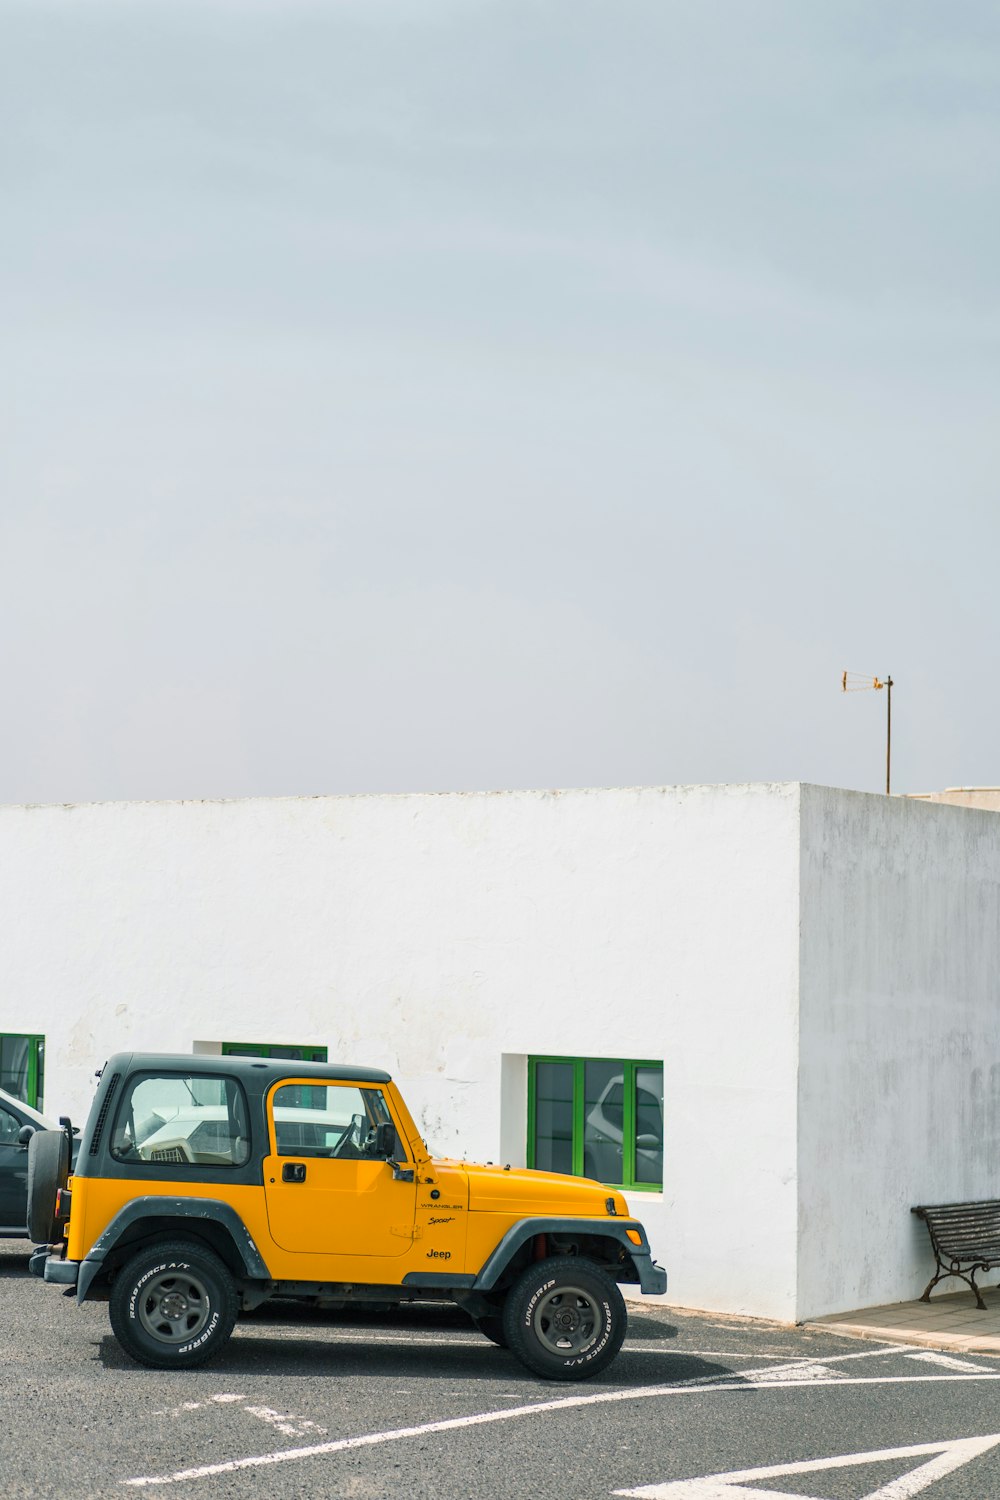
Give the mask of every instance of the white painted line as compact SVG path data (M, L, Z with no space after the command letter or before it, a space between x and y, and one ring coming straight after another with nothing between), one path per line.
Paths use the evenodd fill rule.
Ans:
M780 1381L787 1384L786 1376L796 1383L810 1383L842 1381L848 1378L837 1371L829 1369L825 1364L818 1362L807 1362L802 1364L781 1366L757 1372L746 1372L741 1378L757 1384L766 1384Z
M786 1353L778 1354L756 1351L751 1352L739 1350L711 1350L691 1349L679 1345L674 1341L659 1341L647 1340L640 1343L626 1339L622 1348L631 1352L637 1352L645 1348L654 1349L658 1352L675 1352L679 1357L692 1358L745 1360L765 1359L786 1362L799 1358L806 1362L812 1356L791 1356Z
M306 1436L310 1433L324 1434L329 1430L312 1421L289 1414L280 1413L266 1406L246 1406L242 1408L249 1414L270 1425L285 1435L298 1437Z
M911 1360L929 1363L949 1369L968 1372L990 1373L993 1367L988 1367L965 1360L930 1351L922 1351L908 1354L906 1357Z
M894 1344L881 1345L881 1346L839 1355L833 1355L821 1358L818 1362L825 1364L840 1363L906 1353L910 1352L910 1346Z
M804 1389L827 1388L827 1381L811 1385L792 1379L759 1385L748 1383L744 1376L734 1375L711 1381L699 1380L569 1397L359 1436L196 1467L157 1476L140 1476L121 1481L124 1485L136 1487L192 1481L217 1475L380 1445L400 1440L484 1425L542 1413L659 1397L756 1392L795 1387ZM1000 1373L985 1375L950 1374L917 1376L845 1377L835 1387L939 1383L978 1383L1000 1381Z
M181 1416L185 1413L201 1409L206 1403L195 1401L185 1401L179 1406L172 1409L157 1409L149 1414L154 1415L165 1415L176 1418ZM226 1404L245 1400L245 1396L224 1394L222 1395L215 1395L209 1398L210 1403Z
M1000 1444L1000 1433L987 1436L940 1443L923 1444L764 1467L615 1491L616 1495L639 1500L810 1500L799 1492L744 1487L751 1481L834 1470L916 1457L930 1457L930 1461L902 1475L858 1500L909 1500L921 1491Z

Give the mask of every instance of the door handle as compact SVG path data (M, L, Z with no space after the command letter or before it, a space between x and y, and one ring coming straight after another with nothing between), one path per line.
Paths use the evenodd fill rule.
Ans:
M306 1164L291 1162L283 1164L282 1171L282 1180L286 1182L295 1183L303 1183L306 1179Z

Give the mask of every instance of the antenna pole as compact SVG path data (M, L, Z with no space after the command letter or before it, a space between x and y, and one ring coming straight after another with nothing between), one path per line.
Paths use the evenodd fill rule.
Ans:
M843 671L841 681L842 692L850 692L885 689L887 694L886 751L886 796L891 795L891 696L893 680L889 674L883 681L874 676Z

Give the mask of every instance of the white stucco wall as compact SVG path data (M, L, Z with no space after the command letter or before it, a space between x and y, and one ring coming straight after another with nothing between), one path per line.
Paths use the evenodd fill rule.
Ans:
M800 1318L918 1296L934 1270L925 1228L908 1210L915 1204L1000 1196L1000 820L995 813L803 786L799 1151L800 1196L798 1314Z
M95 1071L110 1051L131 1047L175 1050L226 1040L326 1044L332 1058L386 1065L397 1075L434 1150L476 1158L524 1160L526 1117L524 1056L531 1053L664 1059L665 1071L665 1192L632 1197L670 1274L670 1302L791 1320L796 1311L796 1169L799 798L795 785L328 798L0 809L0 1031L41 1031L47 1038L46 1109L84 1117Z

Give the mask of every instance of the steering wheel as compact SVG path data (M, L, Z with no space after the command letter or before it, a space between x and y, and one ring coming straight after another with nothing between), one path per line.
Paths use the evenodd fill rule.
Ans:
M360 1154L364 1137L365 1116L355 1113L329 1154L333 1157L339 1157L346 1146L353 1146Z

